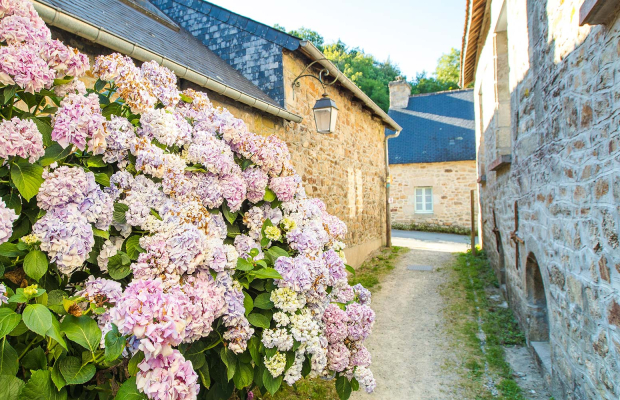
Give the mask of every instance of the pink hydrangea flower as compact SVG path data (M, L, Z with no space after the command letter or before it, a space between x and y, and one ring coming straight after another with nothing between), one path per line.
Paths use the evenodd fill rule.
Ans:
M42 137L35 123L29 119L22 120L16 117L12 119L3 121L0 125L0 159L6 159L12 156L18 156L28 160L32 164L45 154Z
M18 217L13 209L8 208L2 199L0 199L0 244L1 244L9 240L12 235L13 229L13 223Z
M137 388L147 396L150 400L191 400L196 399L199 391L198 377L190 361L185 360L181 353L177 350L173 350L169 355L159 355L155 357L146 358L138 365L139 371L136 378Z
M53 124L52 139L56 141L64 148L71 144L83 151L86 147L86 141L98 135L103 135L103 123L105 119L101 114L101 110L97 94L92 93L86 97L76 94L69 94L61 103L60 108L53 119Z

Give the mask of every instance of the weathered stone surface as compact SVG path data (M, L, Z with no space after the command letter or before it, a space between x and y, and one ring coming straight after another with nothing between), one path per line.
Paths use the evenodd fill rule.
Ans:
M390 196L394 201L390 204L392 215L392 222L405 224L412 223L470 228L471 224L470 209L470 190L476 189L477 174L475 161L466 161L405 164L390 164L390 173L392 177ZM433 213L415 213L415 187L432 187L433 195Z
M479 175L487 175L486 185L480 187L480 218L483 244L494 266L505 265L505 283L510 302L521 325L527 329L541 304L547 308L552 364L550 375L555 398L578 399L617 399L620 388L618 369L620 361L620 269L619 235L620 219L620 151L620 75L620 21L617 14L609 26L578 26L575 16L583 2L575 0L492 1L489 8L490 26L480 48L475 80L476 119ZM488 165L506 150L500 145L506 109L511 117L509 138L512 165L497 172L488 170ZM508 66L496 61L495 31L502 7L506 7ZM511 101L502 103L502 90L508 86ZM523 243L510 240L510 233L516 229ZM529 275L538 268L543 278L538 282ZM535 268L525 268L531 254L536 258ZM531 293L544 293L542 300ZM494 231L494 214L498 230Z

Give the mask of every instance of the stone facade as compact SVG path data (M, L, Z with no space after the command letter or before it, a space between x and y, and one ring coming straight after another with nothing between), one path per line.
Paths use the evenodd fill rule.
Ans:
M264 135L274 134L286 142L291 152L294 166L302 178L308 195L320 198L326 203L328 211L342 219L347 224L348 232L345 241L348 247L345 251L349 264L353 266L359 266L369 253L385 244L385 190L384 123L368 111L361 102L355 100L350 92L337 85L328 88L328 92L339 108L338 120L335 134L323 135L316 132L312 108L323 92L321 86L314 79L303 79L300 86L293 91L292 82L310 61L298 52L282 50L283 76L283 86L285 90L285 106L287 110L303 117L302 123L289 122L185 81L180 81L180 88L190 87L207 93L215 105L225 107L235 116L244 120L251 131ZM95 55L112 53L108 49L66 32L53 28L53 35L90 56L92 65ZM94 85L95 78L85 78L87 85Z
M476 126L479 176L487 178L480 187L480 221L482 225L482 241L534 353L539 358L556 399L618 399L620 395L620 247L618 239L620 223L620 34L620 21L617 14L608 26L579 26L580 0L491 0L487 7L477 50L475 76Z
M232 66L282 106L284 102L283 69L281 48L288 45L288 38L284 38L279 44L275 42L276 34L268 39L264 38L269 30L261 24L230 12L217 6L201 0L150 0L153 4L157 6L171 18L201 41L211 50Z
M476 179L477 175L476 164L474 160L463 161L404 164L394 164L389 167L392 179L390 196L393 200L390 205L392 216L392 224L423 224L432 226L455 227L467 229L471 227L471 208L470 191L476 189ZM415 213L415 187L431 187L433 196L433 213Z

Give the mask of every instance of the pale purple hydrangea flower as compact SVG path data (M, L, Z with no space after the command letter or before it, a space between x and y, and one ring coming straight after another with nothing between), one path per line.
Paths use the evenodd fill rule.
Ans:
M337 253L333 250L329 250L323 253L323 258L329 270L330 280L330 285L332 285L336 282L340 280L346 280L347 276L344 262Z
M33 24L37 27L43 26L44 22L39 17L31 2L22 0L0 0L0 18L10 15L18 15L30 18Z
M120 298L122 294L122 287L120 283L116 281L103 278L96 278L91 275L84 285L84 288L80 291L76 292L75 296L80 296L85 298L90 302L115 304Z
M323 247L315 231L308 229L304 229L299 227L287 233L286 237L288 241L291 248L301 253L314 253L318 251Z
M263 212L264 218L270 220L274 226L279 225L283 218L283 214L281 210L277 207L273 208L271 203L265 203L260 207Z
M294 176L286 176L284 177L277 177L271 178L269 183L269 187L276 195L279 200L284 202L293 200L296 193L299 184L297 178Z
M85 97L77 94L69 94L61 103L58 111L53 118L53 124L52 139L56 141L64 148L71 144L83 151L86 147L87 140L97 137L104 137L103 123L105 119L101 114L101 110L97 94L92 93Z
M249 254L252 249L257 249L259 253L253 260L260 260L264 258L264 255L261 248L260 244L258 243L252 238L246 235L241 234L235 237L234 241L234 245L238 253L240 258L249 258L251 254Z
M185 336L187 308L190 303L188 296L176 285L165 291L161 279L154 280L135 280L129 284L114 308L110 312L112 322L117 325L120 333L124 335L132 335L141 340L140 349L144 351L147 358L155 357L161 354L165 355L171 352L171 346L176 346L182 342Z
M103 162L110 163L121 162L125 160L129 151L130 144L132 139L135 138L134 126L125 118L118 116L112 116L110 120L103 123L104 128L106 132L106 149L103 155Z
M88 196L90 192L99 189L92 172L86 173L82 168L76 167L61 166L53 170L44 171L43 176L44 181L37 195L37 203L40 208L48 211L52 209L65 206L71 204L81 204Z
M372 295L370 291L362 286L362 285L358 283L359 284L353 285L353 289L357 297L360 304L365 305L370 305L371 303L371 299Z
M2 199L0 199L0 244L1 244L9 240L12 235L13 229L13 223L17 220L19 216L15 213L13 209L8 208Z
M323 224L326 230L333 239L344 239L347 232L346 224L337 217L324 212L322 218Z
M34 45L38 45L47 41L51 40L51 32L45 25L37 27L32 22L31 18L26 17L19 15L12 15L10 16L6 16L0 20L0 41L12 45L23 43Z
M344 341L348 335L348 329L347 327L350 320L346 312L333 303L327 306L322 318L325 325L325 335L329 343L336 343Z
M200 131L194 131L194 138L193 143L188 146L186 158L189 162L201 164L207 171L220 176L234 173L237 174L238 167L234 160L234 154L225 142L213 136L210 132Z
M146 358L138 364L138 373L136 377L136 382L137 388L151 400L193 400L197 398L200 387L198 383L198 377L190 361L186 360L178 350L172 350L170 354L166 355L161 354L155 357Z
M218 178L215 174L207 173L199 173L193 174L193 178L196 182L195 193L202 202L205 207L209 209L214 209L220 207L224 199L222 195L222 189Z
M40 91L45 88L51 88L56 75L55 71L49 67L47 63L39 56L38 47L25 44L23 45L13 45L0 47L0 83L7 85L11 85L15 84L29 93L33 94Z
M73 94L84 95L87 93L86 87L84 83L78 79L73 79L71 82L54 87L54 93L59 97L64 97L69 94Z
M368 393L372 393L376 387L376 382L370 369L366 367L357 367L354 372L354 376L362 388Z
M34 122L29 119L21 119L14 117L13 119L3 121L0 125L0 159L8 159L8 157L17 156L28 160L32 164L45 154L42 136Z
M351 354L349 350L343 343L339 342L331 343L328 347L328 351L327 355L328 359L328 368L335 372L340 372L344 371L349 364L349 360Z
M177 78L173 71L165 67L161 66L154 61L150 61L142 64L141 69L143 75L147 80L151 82L153 89L153 93L161 102L165 107L174 106L180 101L179 91L177 87Z
M371 362L371 357L370 353L364 345L360 343L356 343L351 349L351 357L349 361L349 365L352 366L362 367L366 367L370 366Z
M347 305L346 312L350 320L348 327L348 334L350 339L354 341L363 340L369 336L375 319L375 312L368 306L355 303Z
M41 242L41 249L47 253L51 262L55 262L62 273L66 274L70 274L84 263L88 256L94 245L93 231L91 226L77 208L76 204L70 204L64 207L52 209L44 216L33 225L33 232Z
M7 290L6 286L2 283L0 283L0 305L4 304L8 304Z
M268 175L264 171L259 168L255 167L249 167L241 173L247 185L247 198L250 202L255 203L262 201L265 195L265 190L267 186L268 182Z
M224 294L224 290L218 286L210 274L204 271L200 271L195 274L187 276L182 289L189 299L189 303L187 312L189 316L186 328L184 341L190 343L208 335L212 332L212 324L215 319L221 315L226 308Z
M156 109L147 111L142 114L140 119L141 127L138 131L140 136L146 137L150 140L155 139L160 143L169 147L174 145L181 146L190 143L192 139L191 134L192 127L180 114L171 112L165 109Z
M217 280L218 286L223 287L226 305L222 319L228 330L224 333L223 338L228 341L228 346L230 350L238 354L244 352L247 347L247 342L251 337L254 332L245 316L244 295L239 284L234 282L227 271L217 274Z
M49 67L57 71L57 77L60 78L67 76L79 77L84 75L90 68L88 56L71 47L65 45L60 40L50 40L41 45L40 55L47 63ZM86 94L85 85L82 83L81 85L77 84L78 80L75 78L73 87L78 89L78 94ZM60 86L66 86L67 84Z
M289 257L279 257L276 261L274 267L280 274L282 278L275 281L279 287L287 287L299 293L309 290L313 282L310 271L313 261L303 256L298 256L293 258Z

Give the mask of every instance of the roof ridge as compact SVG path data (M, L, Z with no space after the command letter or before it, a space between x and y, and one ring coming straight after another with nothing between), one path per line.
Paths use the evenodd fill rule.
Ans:
M242 18L264 27L275 33L280 35L284 35L290 38L298 41L302 41L303 39L285 32L261 22L235 12L206 0L201 0L200 3L205 3L211 6L210 9L206 10L201 7L195 8L190 5L188 7L197 11L201 12L214 18L219 20L219 21L233 25L229 22L229 18L224 19L220 17L219 13L213 13L212 8L215 8L230 14L234 15L238 18ZM233 24L238 28L245 31L254 34L258 33L255 31L251 31L246 29L246 25L242 27L237 24ZM276 43L274 40L264 37L265 40Z
M466 88L462 89L449 90L434 92L428 93L424 93L412 95L409 96L409 98L419 97L436 95L443 94L459 92L473 91L475 89L471 88Z

